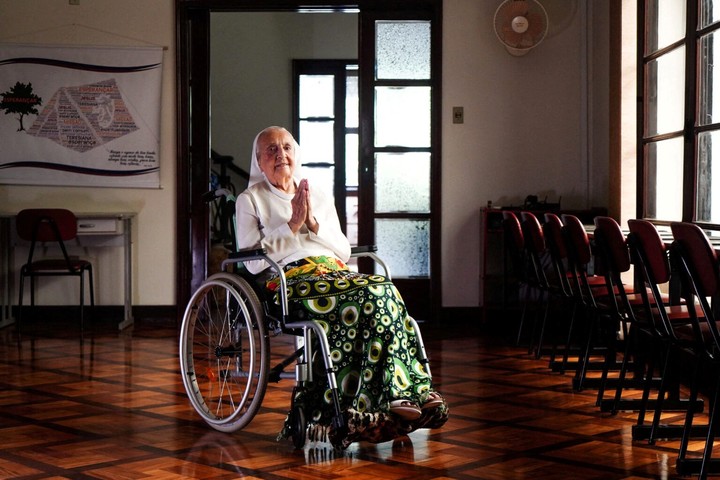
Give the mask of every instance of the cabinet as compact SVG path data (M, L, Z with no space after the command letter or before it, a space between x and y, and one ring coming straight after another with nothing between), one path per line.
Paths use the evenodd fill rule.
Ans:
M485 313L488 307L501 306L505 294L504 283L505 278L503 233L502 220L502 210L494 208L480 208L480 234L479 305Z
M506 277L504 242L502 219L504 209L483 207L480 211L480 238L479 305L483 313L483 318L486 318L489 311L512 306L517 304L517 291L513 288L513 282ZM538 217L538 219L542 224L546 212L550 211L558 215L567 214L575 215L585 224L592 224L595 216L602 215L607 215L607 209L602 207L595 207L590 209L580 210L529 210ZM519 217L520 212L527 209L517 208L509 208Z

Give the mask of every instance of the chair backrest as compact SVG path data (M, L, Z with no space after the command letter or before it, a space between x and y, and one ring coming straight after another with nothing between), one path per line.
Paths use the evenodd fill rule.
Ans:
M619 224L612 217L602 216L598 216L594 218L595 229L594 234L595 243L600 252L604 266L613 274L618 274L626 272L630 270L630 255L625 236L622 231Z
M17 233L20 238L27 241L50 242L73 240L77 235L77 219L73 212L67 209L51 208L35 208L22 210L17 214L16 221Z
M585 269L592 259L592 253L588 236L584 226L576 216L567 214L562 214L562 222L567 233L568 249L568 257L577 268Z
M720 293L720 287L717 255L708 238L701 228L694 224L683 222L673 222L671 226L674 240L680 248L681 254L687 263L700 295L706 297L712 297Z
M642 259L649 274L651 283L658 284L664 284L670 281L671 270L668 258L667 249L654 224L646 220L636 219L629 219L628 224L630 232L628 239L633 252L638 255L642 255Z
M718 295L720 291L720 278L717 255L706 234L695 224L684 222L673 222L671 226L674 240L671 249L671 258L675 259L674 263L682 276L682 294L688 304L693 304L697 303L702 310L702 319L697 315L692 316L697 344L705 348L707 353L715 356L720 348L720 331L718 331ZM705 322L706 330L700 327L699 321Z
M567 257L567 249L565 236L562 223L560 219L556 214L550 213L545 213L543 228L546 244L551 255L555 261L564 261Z
M506 246L511 249L517 251L521 251L524 247L524 238L520 223L516 215L511 211L506 210L502 212L503 220L503 228Z
M525 242L525 248L529 251L537 255L540 255L546 251L546 245L542 229L536 216L530 212L523 211L520 213L521 217L521 224Z
M564 228L560 219L555 213L544 213L544 222L542 226L546 244L553 266L555 277L553 280L560 288L563 294L569 297L573 295L573 288L568 276L567 259L567 249Z
M525 271L525 240L520 225L520 221L514 213L508 210L503 210L503 221L502 221L505 246L504 250L505 254L505 261L509 260L512 269L515 276L519 278L525 279L527 275Z
M649 221L640 219L629 219L628 224L630 232L628 236L628 243L631 253L631 257L636 270L636 276L642 279L645 288L639 289L643 299L646 320L653 327L655 334L665 338L676 338L673 325L665 308L665 302L659 286L670 283L671 271L668 250L655 225Z
M521 225L525 242L525 247L532 269L530 273L530 279L536 281L539 286L545 288L548 286L548 280L543 260L546 254L546 245L542 229L536 216L530 212L520 211Z

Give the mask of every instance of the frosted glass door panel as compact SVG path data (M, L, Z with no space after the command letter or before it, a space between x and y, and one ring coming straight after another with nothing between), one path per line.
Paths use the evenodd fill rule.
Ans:
M431 87L376 87L375 92L375 147L395 146L416 147L430 147L431 143L430 131L431 125Z
M301 95L299 101L299 118L320 117L333 117L334 113L334 75L301 75L299 78Z
M391 273L394 278L430 277L429 264L430 241L429 234L430 221L421 220L387 219L378 219L375 223L377 244L381 247L378 252L386 263L391 266Z
M426 152L412 152L410 153L380 153L376 155L376 181L375 212L399 212L428 213L430 209L430 154Z
M376 25L376 79L430 79L430 64L430 22L412 21L379 21Z

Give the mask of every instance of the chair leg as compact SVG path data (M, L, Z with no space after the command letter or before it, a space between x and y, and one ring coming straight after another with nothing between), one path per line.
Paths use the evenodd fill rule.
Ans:
M19 288L19 298L18 303L16 324L17 328L18 338L21 334L22 324L22 316L23 302L25 275L21 272Z
M560 372L564 373L567 367L569 358L569 353L572 346L572 341L574 330L574 326L577 312L578 308L578 303L574 301L573 304L569 322L565 346L564 349Z
M542 355L542 350L544 342L547 323L551 308L551 301L552 303L550 292L546 291L545 294L545 307L542 322L541 320L540 330L538 338L538 342L537 347L535 351L535 358L540 359Z
M703 479L707 478L707 469L711 459L715 435L715 430L717 429L718 417L718 413L717 411L720 397L720 393L718 390L720 387L720 382L716 382L716 386L709 412L710 418L709 416L708 430L704 449L703 456L698 478Z
M607 385L609 373L612 368L617 362L617 339L613 337L612 327L608 335L608 345L599 385L596 400L596 405L601 406ZM610 322L611 325L614 322Z
M671 348L667 348L666 350L660 377L660 381L654 413L652 425L649 436L648 443L652 445L655 443L655 438L659 425L662 412L663 403L666 395L669 370L671 359Z
M635 342L636 333L631 330L635 329L631 329L625 336L625 346L622 360L618 376L618 382L616 388L610 413L613 415L617 414L626 378L629 360L631 353L631 343ZM633 355L633 360L637 362L637 355Z
M94 289L93 274L92 269L88 269L88 274L90 299L90 303L93 308L95 304L94 301Z
M82 270L80 273L80 327L81 339L84 331L84 273Z
M695 411L695 408L688 408L686 415L677 458L676 465L682 466L685 460L689 443L691 437L691 433ZM694 405L698 396L700 371L701 363L699 360L694 368L689 398L690 406Z
M583 351L580 352L574 380L574 389L579 392L583 390L583 384L587 373L589 360L590 356L590 352L597 322L596 315L598 314L592 310L589 314L588 330L587 337Z

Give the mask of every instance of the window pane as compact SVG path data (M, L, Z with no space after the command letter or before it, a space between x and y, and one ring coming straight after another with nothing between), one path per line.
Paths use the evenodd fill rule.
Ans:
M330 121L324 122L318 122L300 121L299 142L301 146L300 155L301 164L321 162L334 164L334 139L333 134L334 122Z
M345 114L346 116L346 128L358 128L359 126L358 76L357 67L352 70L348 68L346 80L346 110Z
M699 8L698 28L703 28L717 22L720 18L720 13L716 7L719 7L720 5L716 5L714 0L701 0Z
M649 144L646 148L647 153L646 190L646 215L650 218L666 220L682 220L683 142L682 136L675 138Z
M345 136L346 148L345 154L346 158L345 162L346 168L346 187L357 187L359 184L359 165L358 161L359 145L359 134L348 134Z
M358 244L358 196L355 194L348 194L346 197L346 225L347 229L346 234L350 244L354 246ZM357 265L356 260L354 265Z
M430 211L430 153L414 153L393 154L381 153L376 156L376 185L375 212L403 212L426 213Z
M431 91L429 87L375 87L375 100L376 104L375 113L375 146L379 147L388 146L422 147L430 147L430 95Z
M646 20L647 24L646 33L646 55L663 48L685 37L686 9L686 0L648 0L646 10Z
M717 35L711 33L700 38L698 57L700 63L698 72L699 76L699 100L698 125L706 125L720 121L715 115L719 112L715 105L716 100L720 101L720 79L714 73L714 56L720 46Z
M720 163L714 167L714 148L717 144L720 152L720 131L712 131L698 134L698 159L696 205L696 220L701 222L720 223Z
M320 117L325 117L334 118L334 75L300 75L299 82L299 118Z
M302 169L302 178L307 178L312 189L320 189L330 198L334 205L334 193L333 189L334 185L334 167L324 167L304 166Z
M682 130L684 122L684 102L685 48L678 48L648 63L646 67L647 99L647 116L645 122L645 135L648 136Z
M376 26L376 50L377 64L376 78L381 79L430 79L430 22L406 21L377 21Z
M376 236L376 242L378 246L378 253L390 267L393 278L424 277L429 277L429 232L430 222L426 220L380 219L375 222Z

